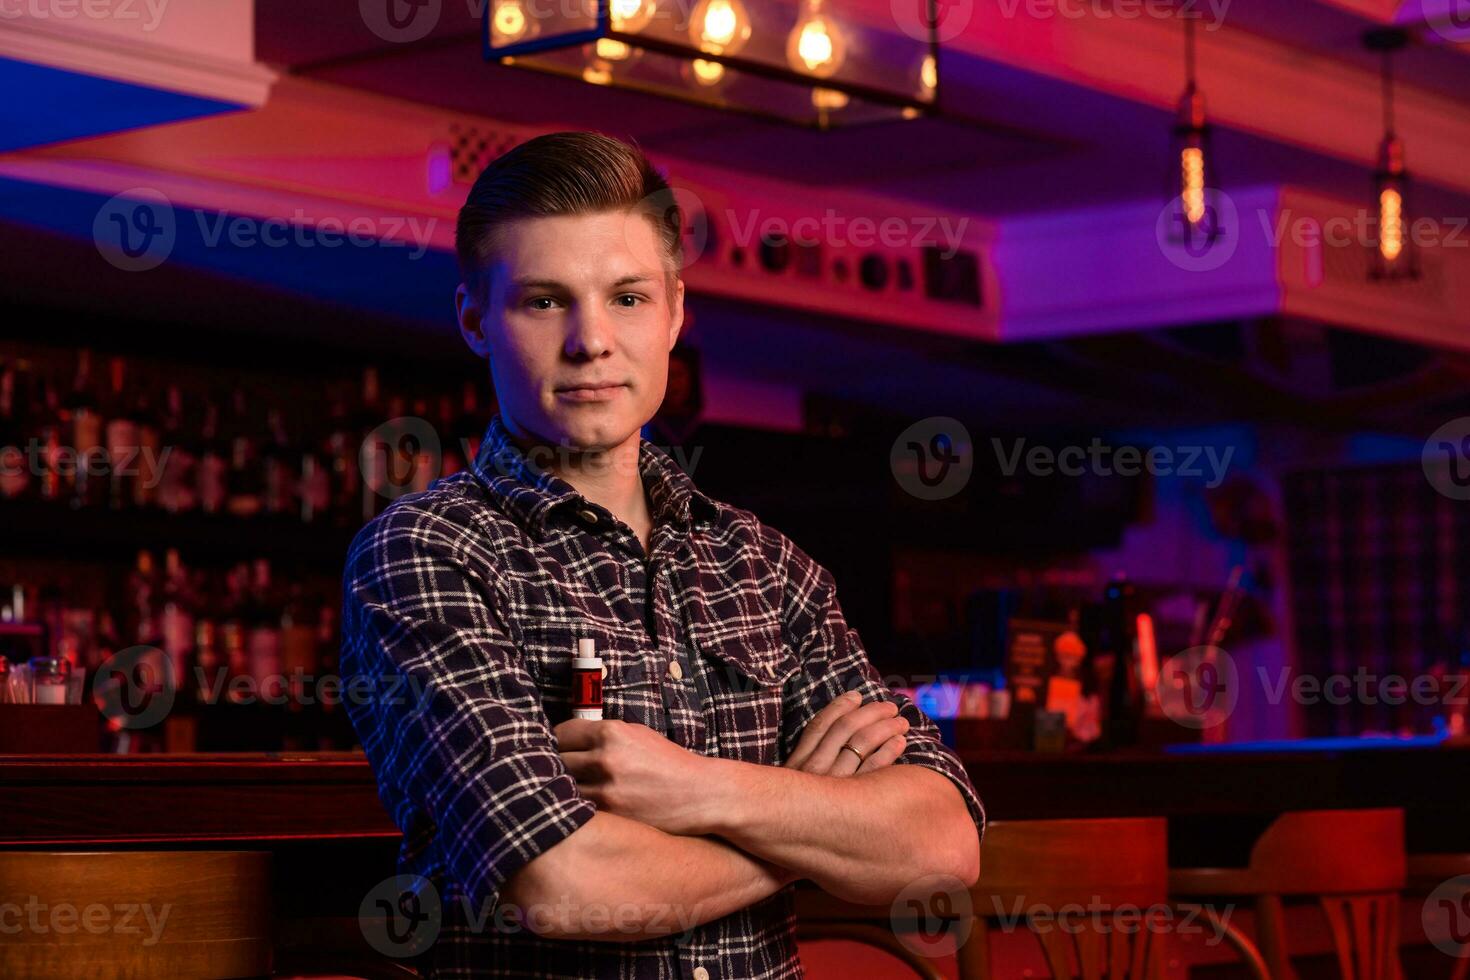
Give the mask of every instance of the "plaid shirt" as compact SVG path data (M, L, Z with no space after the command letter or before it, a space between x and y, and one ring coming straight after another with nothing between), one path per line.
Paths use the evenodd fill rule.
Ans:
M899 764L926 765L954 781L982 833L983 808L959 760L912 701L884 685L838 606L831 574L751 513L707 498L665 452L642 440L638 460L654 524L648 556L631 529L520 452L496 415L472 469L440 479L429 490L398 499L356 536L344 573L343 682L401 680L424 697L345 698L390 814L404 833L399 872L431 883L441 911L421 968L435 976L678 978L774 978L803 976L795 945L792 886L744 909L668 938L628 943L545 939L494 913L506 877L581 827L596 811L564 768L550 729L569 716L570 662L578 637L594 637L604 664L604 716L644 724L691 751L764 765L782 764L811 716L846 689L897 703L911 725Z

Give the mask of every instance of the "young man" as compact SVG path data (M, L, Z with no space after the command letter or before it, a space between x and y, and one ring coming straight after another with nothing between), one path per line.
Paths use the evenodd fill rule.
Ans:
M398 500L357 535L345 571L343 675L403 679L416 697L366 699L349 707L388 809L404 832L400 869L434 883L444 922L422 965L433 976L778 978L800 976L789 885L803 878L846 900L884 905L926 875L975 883L985 814L964 769L914 703L884 686L838 606L832 575L754 514L711 499L639 432L659 407L684 312L679 222L666 184L637 149L594 133L568 132L531 139L493 162L479 178L460 214L458 316L465 342L488 363L499 405L473 468ZM605 664L603 721L569 719L570 663L580 637L592 637Z

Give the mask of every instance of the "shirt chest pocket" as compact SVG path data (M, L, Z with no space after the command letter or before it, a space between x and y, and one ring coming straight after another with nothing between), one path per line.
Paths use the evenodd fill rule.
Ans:
M641 633L571 620L553 621L548 620L522 626L522 652L528 668L540 691L543 708L552 727L571 718L572 659L577 655L578 639L591 638L595 642L596 654L603 662L602 693L604 718L640 723L663 730L663 710L659 687L648 666L651 654L645 647L647 640Z
M702 673L707 692L704 707L706 729L714 740L716 755L768 766L784 761L783 737L784 706L793 686L799 682L800 663L786 644L778 621L709 636L695 644L708 663Z

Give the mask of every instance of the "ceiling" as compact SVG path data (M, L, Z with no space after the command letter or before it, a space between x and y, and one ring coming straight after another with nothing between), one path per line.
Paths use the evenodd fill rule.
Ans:
M426 105L522 124L596 129L636 140L652 151L811 184L872 189L951 209L1001 215L1158 195L1169 183L1165 160L1172 113L1137 101L1042 76L951 49L941 50L942 101L948 117L821 132L484 62L473 2L443 2L431 32L413 43L391 43L374 34L354 9L281 0L257 0L257 57L289 72ZM1377 60L1360 43L1370 21L1327 3L1274 0L1227 0L1228 26L1376 71ZM1237 184L1294 183L1353 198L1368 188L1366 168L1244 133L1221 130L1214 155L1222 181ZM1396 70L1403 80L1470 105L1470 56L1423 29L1424 40L1401 54ZM1470 201L1428 187L1421 205L1463 214ZM1200 32L1200 59L1210 57L1209 28Z
M407 45L386 42L369 30L352 5L256 0L256 57L288 73L455 112L539 127L592 128L635 139L650 151L809 185L873 190L946 209L998 217L1164 195L1170 176L1165 161L1171 114L1163 108L965 53L945 52L940 60L945 108L951 117L822 133L484 62L470 2L448 2L430 35ZM1203 422L1223 415L1403 424L1408 388L1360 388L1383 396L1365 405L1334 393L1301 391L1298 378L1261 372L1247 354L1219 357L1179 343L1167 331L997 348L697 296L696 340L711 367L914 414L952 413L999 423L1019 417L1040 425L1084 418L1100 423ZM71 206L88 219L97 203L0 184L0 258L28 273L0 282L0 299L17 309L61 308L80 320L116 320L119 310L157 309L170 338L207 324L199 343L296 344L306 324L318 339L351 341L368 351L399 348L406 330L421 340L420 356L445 360L463 357L449 317L452 262L421 266L397 309L379 302L369 314L347 302L353 290L378 288L364 279L408 283L350 257L281 252L267 275L257 266L234 275L171 263L145 276L125 274L102 261L91 241L60 234L47 216ZM1367 193L1369 173L1361 166L1242 131L1219 130L1213 160L1222 185L1299 184L1350 199ZM1335 6L1303 0L1231 0L1231 25L1351 64L1373 67L1358 41L1368 22ZM1470 60L1462 50L1424 42L1401 59L1399 77L1470 107ZM1470 214L1468 198L1425 184L1417 201L1428 213ZM1405 368L1405 376L1439 390L1459 384L1462 371L1432 366ZM337 284L337 296L292 289L301 275ZM1257 334L1257 325L1225 324L1186 331ZM442 330L409 311L441 308ZM1325 351L1328 341L1305 331L1302 346ZM1372 364L1383 347L1347 355ZM1132 380L1126 398L1115 387L1124 370Z

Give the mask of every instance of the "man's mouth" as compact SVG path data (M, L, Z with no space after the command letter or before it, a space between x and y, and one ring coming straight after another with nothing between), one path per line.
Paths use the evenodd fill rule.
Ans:
M561 398L569 401L584 402L606 401L614 397L627 385L616 382L595 382L585 384L561 387L556 390L556 394Z

